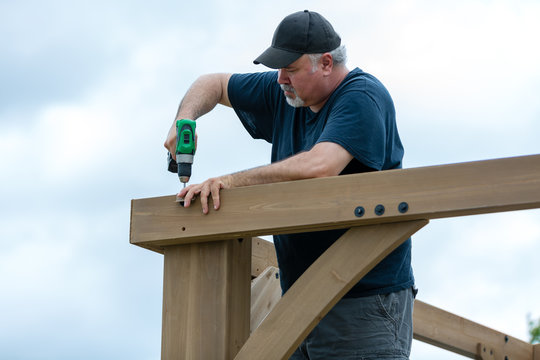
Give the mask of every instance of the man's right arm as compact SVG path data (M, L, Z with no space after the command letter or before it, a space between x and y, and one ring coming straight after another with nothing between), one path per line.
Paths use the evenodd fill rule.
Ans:
M176 140L176 119L188 119L195 120L201 116L211 111L218 103L224 105L231 107L227 91L228 82L232 74L220 73L214 74L204 75L198 78L192 85L186 93L181 102L174 121L170 129L164 145L175 158Z

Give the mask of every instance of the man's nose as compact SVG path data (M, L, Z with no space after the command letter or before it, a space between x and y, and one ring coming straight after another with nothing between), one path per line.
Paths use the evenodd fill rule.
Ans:
M287 76L285 71L282 70L284 69L279 69L278 72L278 78L277 82L280 84L289 84L289 80L288 76Z

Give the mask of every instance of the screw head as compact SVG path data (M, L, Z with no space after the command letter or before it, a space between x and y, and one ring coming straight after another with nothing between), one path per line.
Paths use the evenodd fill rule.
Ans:
M408 203L406 202L401 202L398 206L398 211L401 213L406 213L408 211L409 207Z
M356 217L361 217L365 214L365 210L362 206L358 206L354 211Z
M379 216L383 215L385 211L385 207L381 204L380 204L375 207L375 213L378 217Z

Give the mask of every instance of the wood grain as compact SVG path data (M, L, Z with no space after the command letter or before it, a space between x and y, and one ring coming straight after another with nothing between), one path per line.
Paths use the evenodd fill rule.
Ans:
M464 318L450 313L416 299L414 306L413 319L415 339L473 359L492 360L504 360L505 356L509 359L527 359L540 360L540 344L532 345L525 342ZM266 304L269 306L260 306L255 309L252 304L252 331L258 324L259 320L267 316L276 304L275 300L281 295L281 291L278 280L264 277L257 284L257 290L252 285L252 303L254 295L258 302Z
M306 336L347 291L379 262L392 251L415 232L428 223L427 219L409 222L365 226L350 229L310 266L302 276L298 279L277 304L272 311L252 334L235 359L240 360L253 360L287 359ZM307 303L304 299L311 299Z
M478 359L478 344L481 344L493 350L493 358L496 360L505 360L505 358L513 360L529 360L533 359L533 349L531 344L479 324L417 300L414 306L414 339L451 351L469 358Z
M275 267L271 266L263 271L256 279L252 280L251 291L251 312L250 331L253 332L260 324L281 298L281 289L279 277L279 269Z
M130 241L134 244L159 251L163 246L221 239L318 230L420 219L430 219L534 208L540 207L540 155L528 156L408 169L377 172L261 185L222 190L222 209L203 215L198 201L189 208L180 207L175 201L175 196L132 200ZM408 210L402 214L397 208L401 202L407 202ZM384 214L376 215L374 211L377 205L384 205ZM355 209L360 206L366 211L362 217L355 216Z
M271 242L255 236L252 240L252 254L251 277L257 277L270 266L278 267L276 254L273 242Z
M249 335L250 317L250 273L251 243L250 239L235 239L230 240L166 247L164 253L164 282L162 338L162 360L188 359L233 359Z

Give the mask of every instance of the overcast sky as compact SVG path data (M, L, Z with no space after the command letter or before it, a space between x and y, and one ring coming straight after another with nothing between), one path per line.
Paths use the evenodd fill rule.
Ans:
M174 194L180 187L176 176L166 171L164 140L182 96L198 75L210 72L249 72L266 70L251 63L269 44L275 27L285 15L307 8L324 14L341 35L349 55L348 68L358 67L378 77L388 88L396 105L399 131L405 147L404 167L415 167L540 153L540 21L540 3L536 1L292 1L111 1L0 1L0 284L0 359L159 359L160 353L163 256L129 244L130 199ZM527 341L527 314L540 318L540 278L537 272L540 249L540 211L534 210L433 221L413 238L413 262L421 300ZM249 138L231 110L220 107L198 121L199 141L192 182L200 182L208 177L269 163L269 144ZM461 357L414 341L412 359L457 359ZM230 139L236 144L231 151Z

